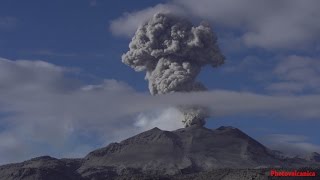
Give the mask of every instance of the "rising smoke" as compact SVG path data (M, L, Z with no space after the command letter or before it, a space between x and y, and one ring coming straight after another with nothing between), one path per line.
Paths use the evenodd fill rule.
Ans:
M146 79L149 83L149 90L152 95L157 95L175 92L205 91L206 89L202 83L195 81L203 66L210 65L213 67L221 66L224 62L224 57L221 53L217 44L217 39L210 26L206 23L202 23L198 26L193 26L192 23L182 18L169 14L157 13L150 20L138 28L129 45L130 50L122 56L122 62L133 68L135 71L146 71ZM205 123L205 118L208 117L207 108L198 106L180 106L179 108L184 116L183 122L186 127L194 124L203 126Z

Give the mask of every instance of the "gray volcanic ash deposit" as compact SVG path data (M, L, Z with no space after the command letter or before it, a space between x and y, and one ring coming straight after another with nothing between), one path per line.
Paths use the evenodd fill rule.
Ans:
M200 72L202 67L209 65L216 67L224 64L224 58L219 49L217 43L217 38L208 24L203 23L198 26L194 26L187 20L168 14L163 14L159 13L154 15L150 20L138 28L129 46L130 50L121 57L123 62L137 71L146 71L146 78L149 83L149 90L152 95L156 95L177 92L204 91L206 89L202 83L196 81L196 77ZM195 124L203 126L206 123L204 119L208 116L205 107L193 106L182 106L178 108L184 113L184 123L186 127Z

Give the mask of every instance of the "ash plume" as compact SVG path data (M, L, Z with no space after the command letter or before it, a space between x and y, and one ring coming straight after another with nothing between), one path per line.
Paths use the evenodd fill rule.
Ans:
M224 64L224 57L221 53L217 44L217 39L210 26L206 23L202 23L198 26L193 26L192 23L180 17L169 14L157 13L147 22L138 28L129 45L129 51L122 55L122 62L131 67L136 71L146 71L145 79L149 81L149 90L152 95L157 95L175 92L205 91L206 89L202 83L196 81L196 77L200 72L202 67L209 65L216 67ZM193 106L180 106L179 108L184 116L183 122L186 127L194 124L203 126L205 123L205 118L208 117L207 108L195 105Z

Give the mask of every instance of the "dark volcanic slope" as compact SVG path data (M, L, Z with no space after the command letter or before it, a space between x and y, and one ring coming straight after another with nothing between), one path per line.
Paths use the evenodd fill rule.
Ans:
M105 166L110 166L132 168L150 172L150 171L163 174L175 174L187 172L193 172L207 170L214 168L253 168L261 166L267 166L284 165L281 161L270 154L268 149L236 128L228 127L221 127L215 130L211 130L203 127L192 126L194 127L185 128L170 132L155 128L118 143L113 143L108 146L89 153L85 158L84 163L78 171L83 172L89 168Z
M57 159L47 156L44 156L36 158L20 163L0 166L0 179L3 180L42 180L77 180L82 178L76 171L81 164L82 159L78 159L68 160L69 159L61 160Z
M180 169L188 167L192 164L190 160L185 157L184 152L183 145L179 136L172 132L167 131L163 131L157 128L154 128L150 130L128 139L123 141L120 143L113 143L108 146L104 148L99 149L90 153L85 158L85 162L81 168L80 171L93 167L102 166L109 165L107 166L125 167L129 167L137 169L141 169L144 171L152 170L156 170L160 173L164 173L175 174Z
M205 128L196 128L192 127L188 129L181 129L174 132L182 139L186 156L193 161L195 166L200 168L201 170L205 170L215 168L222 168L226 167L239 168L251 168L264 165L272 165L281 164L281 162L269 153L270 151L265 147L236 128L230 127L221 127L213 131Z
M160 175L172 178L185 177L192 177L184 175L192 173L197 176L206 172L215 176L220 174L224 177L238 176L237 173L248 177L248 171L230 171L225 169L236 168L250 168L252 169L264 167L306 167L314 166L319 167L319 154L315 153L311 156L309 161L299 158L284 159L278 156L258 142L236 128L230 127L221 127L215 130L211 130L203 127L191 126L193 127L184 128L169 132L155 128L137 135L118 143L112 143L105 147L94 151L90 153L83 159L57 159L49 157L42 157L33 159L20 163L0 166L0 179L20 179L24 180L31 179L59 179L63 180L82 179L111 179L123 177L136 177L136 179L142 179L145 177L151 179ZM225 168L221 171L217 170Z

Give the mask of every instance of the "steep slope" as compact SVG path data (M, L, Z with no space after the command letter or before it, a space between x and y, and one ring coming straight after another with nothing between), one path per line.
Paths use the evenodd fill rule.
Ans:
M107 166L117 167L117 170L120 171L127 168L155 174L171 174L188 173L209 170L213 168L254 168L260 166L269 166L284 165L281 161L271 154L268 149L236 128L230 127L221 127L215 130L211 130L203 127L195 126L189 127L170 132L161 130L157 128L144 132L119 143L113 143L108 146L89 153L84 159L84 163L79 170L81 174L92 168L98 169Z
M214 168L222 168L226 167L233 168L252 168L260 166L266 166L283 165L277 158L270 154L268 149L238 129L231 127L221 127L215 130L212 130L201 127L190 127L190 128L178 130L174 132L181 138L184 145L184 149L186 156L194 162L194 166L198 167L201 170L206 170Z
M173 132L163 131L157 128L155 128L137 135L119 143L113 143L104 148L99 149L90 153L85 157L83 166L79 170L82 174L86 169L94 167L113 166L120 170L124 168L131 168L140 170L146 172L154 172L164 174L175 174L179 173L180 169L183 169L192 165L191 161L184 156L184 151L180 137Z

